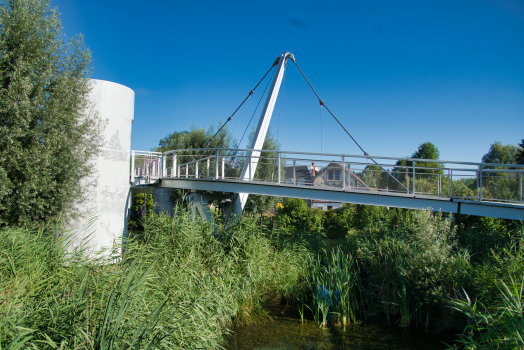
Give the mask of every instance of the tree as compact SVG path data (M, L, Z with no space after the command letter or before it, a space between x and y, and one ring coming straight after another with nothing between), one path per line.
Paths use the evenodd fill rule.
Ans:
M517 151L516 158L516 162L518 162L524 159L524 139L522 139L520 144L518 144L519 148Z
M0 5L0 224L19 224L48 220L62 214L71 214L76 203L82 200L87 190L86 186L79 186L80 182L91 174L92 168L86 161L99 152L101 137L97 115L91 110L88 95L90 88L91 58L90 51L85 48L81 35L65 41L58 11L50 8L49 0L1 0Z
M402 191L409 187L409 182L412 181L412 173L413 169L405 166L412 166L412 161L408 160L400 160L396 162L395 166L392 170L392 174L399 182L392 180L394 179L389 178L389 188ZM435 145L431 142L427 142L422 144L418 147L417 151L412 154L410 158L427 159L438 160L440 157L440 153ZM424 169L416 168L416 174L443 174L443 164L439 162L433 162L415 161L416 167L433 168L435 169ZM427 175L418 178L417 183L421 180L425 181L431 188L436 183L437 178L435 176ZM399 185L400 181L403 185Z
M491 145L489 150L482 158L482 162L485 163L513 164L517 163L517 155L519 151L519 147L512 144L507 145L503 145L498 140Z
M420 145L416 152L414 152L410 158L426 159L437 160L441 157L437 147L431 142L427 142ZM429 169L416 169L416 173L431 173L442 174L444 170L438 169L439 168L443 168L443 164L438 162L432 162L416 161L415 164L417 167L436 168L435 170ZM412 165L411 161L404 160L400 160L395 163L398 166L393 169L394 172L404 172L409 171L412 169L398 167L399 166L410 166Z
M192 125L190 131L186 131L174 132L159 141L159 145L156 149L156 151L161 152L178 149L185 149L204 148L207 143L215 133L213 125L210 126L206 132L204 127L199 128ZM226 126L213 138L213 140L207 148L232 148L236 147L236 141L231 133Z

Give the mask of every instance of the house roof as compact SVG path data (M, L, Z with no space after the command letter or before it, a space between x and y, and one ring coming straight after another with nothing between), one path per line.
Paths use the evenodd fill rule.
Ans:
M319 171L314 178L317 179L315 178L321 177L323 173L331 168L342 168L342 164L340 163L333 162L331 163L330 163L324 168ZM345 172L349 174L349 176L354 178L361 186L367 189L368 187L361 179L352 172L346 168Z
M285 178L288 179L293 179L293 168L295 168L295 175L297 180L303 179L306 183L311 183L313 182L313 178L311 172L311 171L308 166L302 165L298 166L286 166L285 169Z

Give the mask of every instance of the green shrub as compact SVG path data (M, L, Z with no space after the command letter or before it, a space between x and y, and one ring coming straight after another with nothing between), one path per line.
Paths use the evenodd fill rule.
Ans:
M352 204L348 204L344 203L341 208L330 210L325 211L323 217L323 224L324 230L327 236L331 238L344 237L348 232L350 230L354 228L356 223L356 214L357 212L356 205Z
M468 276L469 267L469 257L466 251L460 249L455 237L455 230L448 220L443 219L440 213L433 214L429 211L409 211L404 216L403 224L389 229L381 229L374 238L364 234L349 238L357 241L359 255L370 278L368 285L383 306L382 310L389 315L399 315L401 325L408 326L414 321L428 323L439 321L432 318L442 317L442 308L446 305L449 298L455 295L455 289L463 284Z
M308 208L305 201L301 199L288 198L284 204L284 208L280 209L278 219L278 224L286 231L295 233L299 232L314 233L319 233L322 229L322 218L323 214L321 209Z

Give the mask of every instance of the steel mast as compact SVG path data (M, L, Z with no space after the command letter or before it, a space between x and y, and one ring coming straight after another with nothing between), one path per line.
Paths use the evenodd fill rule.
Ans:
M289 52L285 52L274 61L279 65L278 66L263 109L262 110L259 122L251 143L249 147L250 151L246 154L246 161L241 174L240 179L242 181L253 181L261 152L266 135L282 81L287 63L287 59L295 60L293 54ZM234 213L239 216L241 215L248 198L249 193L238 193L237 198L235 202Z

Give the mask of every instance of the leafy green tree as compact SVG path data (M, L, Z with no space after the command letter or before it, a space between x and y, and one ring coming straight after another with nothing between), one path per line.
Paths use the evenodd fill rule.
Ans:
M519 196L519 182L514 173L498 172L483 172L482 184L483 184L483 198L500 199L505 199L518 200ZM503 145L498 141L497 141L491 145L489 151L482 158L482 163L516 164L517 160L517 156L519 148L513 144ZM508 169L507 167L489 166L484 166L484 169Z
M517 151L516 158L516 162L518 162L524 159L524 139L522 139L520 144L518 144L519 148Z
M489 150L482 158L482 162L485 163L513 164L517 163L517 155L519 151L519 147L512 144L507 145L503 145L498 141L497 141L491 145Z
M212 124L206 131L204 127L199 128L192 125L190 131L186 131L174 132L168 135L159 141L159 145L155 151L162 152L179 149L187 149L204 148L207 143L216 132ZM236 147L236 141L231 132L229 131L226 125L213 139L211 143L206 148L232 148ZM201 152L204 154L211 153L213 152Z
M69 40L64 40L58 9L51 9L49 0L1 0L0 5L0 224L19 224L48 220L61 214L71 214L76 203L82 200L86 192L86 186L79 186L80 181L91 174L92 168L86 161L99 152L101 140L98 119L95 113L91 112L88 94L90 90L91 58L90 51L84 47L82 36L77 36Z
M396 179L407 187L407 186L410 181L412 185L412 168L406 168L406 166L412 166L412 161L406 160L400 160L396 162L396 166L392 170L392 174ZM420 145L416 152L413 153L410 158L438 160L440 157L440 153L435 145L429 141ZM443 174L443 164L439 162L432 162L416 161L415 164L418 167L433 168L435 169L416 169L416 174ZM425 175L418 178L417 182L423 179L428 186L427 192L432 192L433 189L429 190L429 188L435 187L438 181L435 176ZM397 182L393 179L389 178L389 183L390 189L404 190L404 188Z

